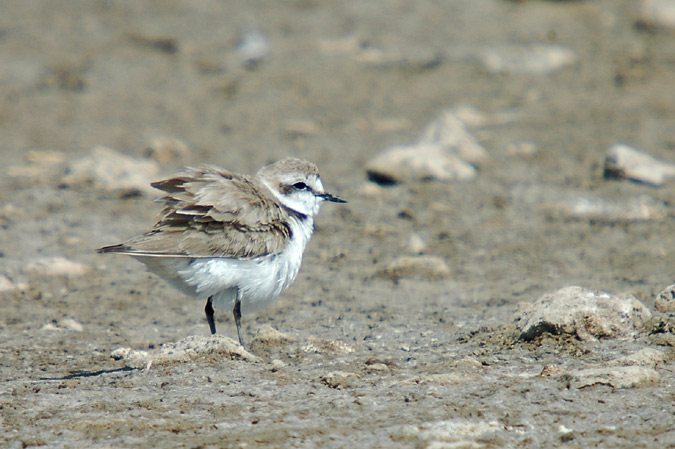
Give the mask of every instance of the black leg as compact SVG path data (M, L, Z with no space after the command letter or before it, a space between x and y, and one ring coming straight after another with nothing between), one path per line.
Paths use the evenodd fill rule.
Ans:
M238 289L237 291L235 299L233 312L238 336L239 342L242 347L245 347L241 332L241 309L240 292Z
M214 311L212 303L213 298L211 295L207 300L205 308L205 312L208 324L210 328L211 334L216 334L216 328L214 318Z

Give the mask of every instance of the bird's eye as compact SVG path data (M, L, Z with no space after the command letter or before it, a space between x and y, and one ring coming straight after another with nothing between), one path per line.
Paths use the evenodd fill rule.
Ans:
M308 185L306 183L302 182L298 182L294 184L293 183L293 188L295 188L297 190L306 190L308 189Z

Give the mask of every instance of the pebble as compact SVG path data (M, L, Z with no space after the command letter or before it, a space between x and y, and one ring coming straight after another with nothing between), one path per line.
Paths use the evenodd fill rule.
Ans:
M23 271L27 273L44 276L63 276L69 278L73 278L82 276L90 272L92 268L87 265L72 261L62 257L50 257L35 261L25 266Z
M243 32L239 39L239 42L237 46L237 52L245 68L255 68L270 54L270 47L269 42L265 35L260 31L255 29L250 29Z
M666 313L671 312L675 312L675 284L671 284L658 294L655 301L655 307L658 311Z
M417 234L413 232L409 237L404 247L404 248L408 253L416 255L420 255L426 250L427 246L423 239Z
M110 357L116 360L121 360L125 362L128 366L137 367L143 367L147 366L151 363L152 359L150 355L147 351L136 350L131 348L126 347L122 347L111 351Z
M160 171L159 165L153 160L130 157L112 149L102 146L95 146L88 155L70 162L66 175L60 180L65 186L73 187L88 188L92 186L95 188L124 195L141 193L153 196L158 193L149 184L157 178Z
M487 49L479 57L482 64L488 72L499 74L503 73L543 75L555 72L567 66L574 64L578 59L576 53L570 49L559 45L551 44L534 44L523 46L503 46Z
M465 124L452 111L445 111L428 125L417 143L410 145L395 145L378 154L366 164L366 171L370 180L382 184L390 184L406 182L416 182L433 180L447 182L457 180L473 180L477 175L476 165L490 159L487 151L480 145L475 137L467 131Z
M254 341L266 345L271 346L275 346L286 345L293 342L297 341L297 339L279 331L273 328L267 324L263 324L258 331Z
M642 0L640 6L639 15L637 21L638 25L646 28L655 29L660 28L670 30L675 30L675 0Z
M75 320L70 318L66 318L66 319L61 320L57 323L63 328L77 332L83 332L84 330L84 326L79 322Z
M636 337L640 329L652 315L643 303L631 295L612 295L608 293L595 291L577 286L571 286L543 296L526 309L518 314L515 319L516 325L520 332L520 339L530 341L546 333L557 335L575 335L583 341L591 341L597 338L630 339Z
M626 179L655 186L661 186L667 179L675 177L675 165L660 161L647 154L622 144L616 144L608 150L604 165L604 173L603 175L605 179Z
M360 376L355 373L340 371L335 371L320 377L320 381L326 385L332 388L339 389L347 388L356 386L360 381Z
M449 276L451 273L450 269L443 258L437 256L425 255L420 255L416 256L403 256L396 259L379 272L380 276L395 280L401 278L417 278L433 280L441 279Z
M55 331L63 331L70 330L76 332L83 332L84 328L82 324L77 321L73 319L64 319L60 321L54 320L42 326L40 330Z

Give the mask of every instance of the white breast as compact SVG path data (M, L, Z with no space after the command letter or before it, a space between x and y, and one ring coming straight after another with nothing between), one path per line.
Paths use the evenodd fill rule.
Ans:
M275 300L295 279L300 267L304 250L313 230L313 221L311 217L301 221L294 217L290 217L292 236L288 245L283 251L275 255L245 260L229 258L210 258L196 259L179 272L180 277L201 296L206 297L213 295L217 307L231 308L234 300L236 289L240 289L242 302L242 312L247 313L265 306Z

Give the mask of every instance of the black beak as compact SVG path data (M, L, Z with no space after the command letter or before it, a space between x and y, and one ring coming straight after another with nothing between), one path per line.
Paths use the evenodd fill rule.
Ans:
M321 194L315 195L325 200L326 201L338 203L347 203L347 201L340 197L329 193L325 193Z

